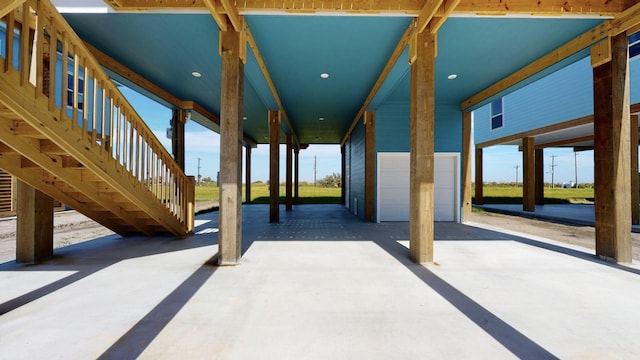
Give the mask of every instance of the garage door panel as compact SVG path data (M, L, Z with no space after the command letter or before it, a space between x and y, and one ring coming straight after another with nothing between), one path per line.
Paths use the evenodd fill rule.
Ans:
M380 154L378 163L379 211L379 221L409 221L409 213L410 157L408 152L401 154ZM449 155L440 155L436 153L434 164L434 221L456 221L456 175L457 157Z

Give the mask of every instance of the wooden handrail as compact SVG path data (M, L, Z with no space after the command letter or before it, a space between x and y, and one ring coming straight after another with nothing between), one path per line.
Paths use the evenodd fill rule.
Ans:
M82 140L90 144L89 149L98 155L102 162L114 164L124 179L112 179L107 172L96 174L108 182L122 182L123 187L132 186L133 191L124 191L124 197L137 196L139 190L144 190L154 198L156 204L149 204L146 208L150 212L163 207L187 229L192 228L188 223L193 218L189 211L189 202L193 200L194 185L185 174L111 80L91 53L49 0L28 0L2 18L7 34L3 45L5 57L0 65L4 73L15 71L19 73L20 88L36 88L31 93L37 98L46 96L49 110L61 119L61 126L69 126L71 130L79 132ZM164 214L148 214L161 221ZM174 233L183 232L171 228Z

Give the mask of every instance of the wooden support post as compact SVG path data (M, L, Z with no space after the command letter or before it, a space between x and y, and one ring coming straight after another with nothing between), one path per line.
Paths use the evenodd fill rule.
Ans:
M638 170L638 115L631 115L630 122L630 146L631 176L631 204L632 224L636 225L640 224L640 180Z
M184 137L185 129L185 125L187 117L187 111L179 109L174 109L171 121L171 130L172 150L172 154L174 159L181 169L184 171L185 167L185 141Z
M418 40L414 42L416 59L411 66L410 164L410 253L411 259L417 263L433 262L433 251L434 191L434 134L435 112L435 71L436 35L426 31L416 35Z
M532 137L527 137L522 139L523 155L523 210L533 212L535 211L535 139Z
M346 183L345 185L346 177L346 143L342 145L341 146L341 203L342 205L346 205Z
M245 204L251 204L251 157L252 149L250 146L246 146L245 151L245 155L246 159L245 160Z
M479 205L483 205L483 148L476 148L475 153L475 195L474 204Z
M53 256L53 199L18 179L17 184L17 206L16 210L17 216L16 243L16 261L23 263L36 263L47 259Z
M280 112L276 110L270 110L269 113L270 152L270 162L269 166L270 172L269 188L270 192L270 223L279 222L279 149L280 145L279 140L279 131L281 119Z
M285 200L285 207L286 211L292 211L293 199L292 191L293 187L292 180L292 172L293 174L292 165L293 167L292 160L293 145L292 142L292 135L287 133L286 138L286 177Z
M365 192L364 196L365 200L364 213L364 220L367 222L375 222L375 214L374 210L375 198L375 120L375 112L369 111L365 111L364 115L365 137Z
M595 146L594 150L595 172L595 216L596 254L600 257L626 263L631 262L631 211L630 168L630 113L628 39L624 33L611 38L612 60L594 68L594 128Z
M294 150L294 169L295 167L294 174L294 204L297 205L299 204L299 157L300 149L301 148L297 147Z
M241 189L242 177L242 152L243 126L242 117L244 73L243 63L240 58L241 37L239 32L231 30L220 32L220 40L222 63L221 90L220 131L220 201L218 242L219 246L219 264L224 265L230 265L237 264L241 257L242 227Z
M472 112L463 112L463 135L462 144L463 148L462 153L462 179L463 193L462 216L462 221L470 221L471 219L472 208L471 203L472 199L471 182L472 143L472 134L471 130L472 126Z
M534 158L535 166L535 205L544 205L544 149L540 148L535 150Z

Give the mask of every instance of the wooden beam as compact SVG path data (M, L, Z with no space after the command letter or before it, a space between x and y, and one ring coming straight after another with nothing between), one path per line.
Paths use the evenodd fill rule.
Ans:
M0 18L2 18L22 5L26 0L8 0L1 4L0 5Z
M577 126L593 123L593 115L583 117L560 123L547 126L541 128L523 132L501 138L476 144L476 148L484 148L502 144L526 137L530 137L543 134L571 128Z
M290 121L286 112L270 75L260 52L253 36L245 22L245 32L247 41L252 51L270 89L278 107L281 114L289 130L293 137L294 145L299 146L301 145L297 137L296 132Z
M299 205L299 160L300 148L295 146L294 151L294 197L293 201L295 205Z
M292 137L289 133L286 136L286 186L285 193L285 207L286 211L292 211L293 201L293 186L292 182L293 170L292 168L293 164L292 151L293 153Z
M631 211L632 225L636 225L640 224L640 182L638 160L638 115L631 115L630 122L630 145L631 179L630 184L631 190Z
M364 162L365 176L364 181L365 189L364 198L365 202L364 207L364 220L367 222L375 222L375 164L376 160L375 141L375 112L367 111L364 114L365 141Z
M204 6L208 9L214 20L218 26L220 31L228 31L228 25L227 18L221 12L219 8L219 3L215 0L202 0Z
M544 200L544 149L540 149L536 148L534 153L535 169L535 205L544 205L545 201Z
M628 38L625 33L612 38L612 61L594 69L594 120L595 142L594 156L595 166L594 176L595 184L595 218L596 254L601 257L619 262L630 263L632 259L632 250L630 230L631 226L630 161L630 128Z
M359 14L388 14L418 16L424 8L425 0L343 0L339 1L331 0L244 0L235 2L237 11L240 15L247 14L309 14L318 13ZM454 13L464 14L495 15L521 14L547 16L572 15L613 16L620 13L634 4L634 0L603 0L584 2L577 0L559 0L529 1L517 0L506 2L502 0L461 0ZM105 0L115 11L182 10L206 10L206 0L187 0L157 1L141 0ZM440 8L435 15L440 16L447 10Z
M522 140L523 144L523 210L532 212L535 211L535 139L531 137L527 137Z
M615 36L627 31L628 30L633 28L635 29L640 23L640 3L636 3L636 4L627 8L618 16L614 19L610 21L611 27L610 35Z
M16 262L23 263L36 263L47 259L53 256L53 199L49 196L18 179L16 193L17 191L16 212L17 217L16 236Z
M493 97L522 81L565 59L586 48L587 48L609 36L610 26L609 21L598 25L556 49L492 85L473 96L463 101L461 105L462 109L468 109Z
M471 206L472 198L471 175L472 166L471 168L473 152L472 151L472 144L473 140L472 133L472 112L463 112L462 158L462 184L463 190L462 221L466 222L471 220L472 204Z
M595 140L593 135L587 135L585 136L560 140L551 142L543 143L536 144L536 148L543 149L543 148L562 147L573 147L572 145L577 143L591 141Z
M576 15L613 16L623 11L634 3L634 0L591 1L569 0L522 1L486 0L481 1L473 0L462 0L456 9L455 13L460 13L484 15L499 15L518 14L537 15L541 16Z
M251 204L251 163L252 155L251 157L252 149L249 145L245 149L245 204Z
M429 0L431 1L426 1L424 6L421 11L418 17L417 28L417 32L420 33L424 31L442 4L444 0ZM437 30L432 32L434 35L437 31Z
M474 204L479 205L484 205L483 198L483 149L479 147L476 147L475 154L475 195Z
M281 118L280 112L276 110L270 110L268 115L269 121L270 147L269 167L270 171L269 181L270 203L270 222L275 223L279 222L279 160L279 134Z
M230 22L235 30L235 31L240 32L242 31L244 26L244 22L242 18L239 14L237 8L232 4L230 0L218 0L222 5Z
M411 95L410 138L410 220L409 228L410 246L410 258L417 263L427 263L433 261L433 247L434 231L433 227L434 215L434 135L435 113L435 63L436 41L435 35L427 31L417 34L417 59L411 67Z
M239 262L242 252L242 178L242 140L243 127L244 65L240 59L240 50L241 42L239 33L232 30L221 32L222 61L221 74L221 96L220 151L220 188L219 231L218 237L219 251L219 265L233 265Z
M436 16L434 17L429 25L430 31L435 34L441 27L453 12L459 4L461 0L445 0L440 7L440 10Z
M361 118L382 85L386 79L388 75L410 41L416 29L414 21L405 31L402 36L393 52L382 71L377 80L351 124L341 141L341 146L343 146L351 134L358 122Z

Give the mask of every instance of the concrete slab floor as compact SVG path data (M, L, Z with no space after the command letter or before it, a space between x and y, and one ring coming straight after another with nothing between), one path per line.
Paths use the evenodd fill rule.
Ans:
M244 258L238 267L216 267L207 263L216 252L217 212L199 216L195 235L182 240L165 237L123 239L110 236L60 249L53 260L41 265L25 266L11 262L0 264L0 359L42 358L57 359L126 359L130 358L163 359L319 359L536 358L605 358L640 358L640 312L636 310L640 286L638 264L627 267L601 262L583 250L539 238L452 223L436 223L435 264L415 265L408 260L408 223L365 224L338 206L298 206L291 212L281 211L281 224L268 224L268 206L244 206Z

